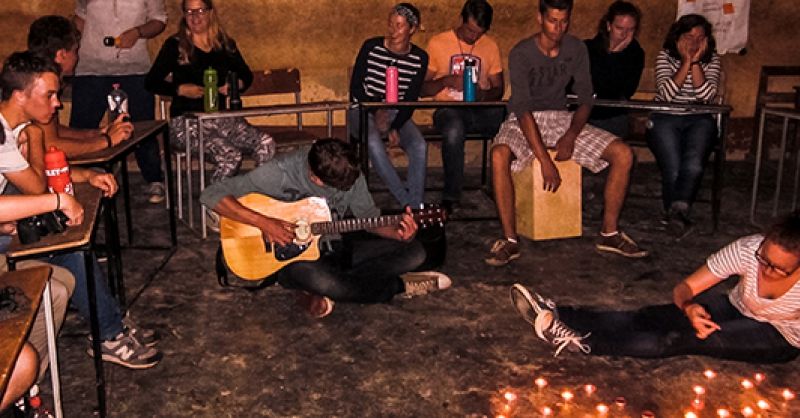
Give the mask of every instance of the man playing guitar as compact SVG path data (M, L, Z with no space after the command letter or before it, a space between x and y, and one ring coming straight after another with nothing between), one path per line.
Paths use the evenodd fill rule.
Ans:
M298 289L298 303L313 316L320 318L332 313L334 301L361 303L378 303L390 301L397 293L412 296L448 288L452 282L447 276L436 272L408 273L422 264L426 256L423 245L414 238L418 228L408 207L397 225L370 228L367 232L349 232L341 234L341 239L330 239L320 243L321 256L316 261L299 261L287 264L271 276L286 288ZM375 217L381 214L367 188L366 182L360 171L357 158L350 145L337 139L329 138L316 141L312 146L282 155L245 174L227 179L209 186L201 195L201 202L225 218L258 228L261 232L268 252L296 242L297 225L289 220L272 217L247 207L237 199L250 193L260 193L281 201L294 201L311 196L324 199L333 213L342 216L351 214L357 219Z

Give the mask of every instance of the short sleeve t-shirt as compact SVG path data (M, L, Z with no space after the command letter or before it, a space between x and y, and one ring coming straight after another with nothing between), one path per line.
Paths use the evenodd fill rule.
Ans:
M17 139L19 134L29 123L21 124L13 129L11 129L5 118L0 113L0 122L4 131L4 140L0 147L0 193L4 192L7 185L8 181L4 174L10 172L16 172L26 169L29 165L27 161L21 153L18 147L18 143Z
M459 75L463 73L465 59L472 59L475 63L479 86L483 89L489 89L489 76L503 72L500 51L494 39L487 35L482 35L474 45L467 44L459 40L454 30L450 30L436 35L429 41L427 50L429 57L428 71L432 72L434 80L450 74ZM435 100L442 101L463 101L463 92L445 88L435 95Z

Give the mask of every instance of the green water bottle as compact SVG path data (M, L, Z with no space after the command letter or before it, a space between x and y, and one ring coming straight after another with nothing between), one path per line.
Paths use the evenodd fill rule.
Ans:
M210 67L203 72L204 93L204 112L214 112L219 110L218 95L218 89L217 85L218 81L217 71Z

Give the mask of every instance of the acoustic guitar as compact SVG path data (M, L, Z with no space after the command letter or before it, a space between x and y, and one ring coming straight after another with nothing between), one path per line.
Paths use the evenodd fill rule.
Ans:
M333 221L329 207L323 198L311 197L293 202L283 202L262 194L253 193L241 197L237 200L245 207L269 217L283 220L296 224L295 237L292 243L284 246L266 242L260 229L222 216L220 222L221 245L224 258L229 269L240 278L246 280L262 280L287 265L299 261L312 261L320 258L319 239L324 234L348 232L400 224L403 214L391 215L370 218L348 219ZM442 225L445 220L445 212L438 206L428 206L418 210L414 210L412 216L421 227L437 224Z

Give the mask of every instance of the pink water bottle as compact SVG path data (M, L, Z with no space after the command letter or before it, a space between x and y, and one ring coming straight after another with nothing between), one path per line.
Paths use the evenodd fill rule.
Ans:
M390 65L386 67L385 82L385 103L398 103L398 69L395 65L394 60Z

